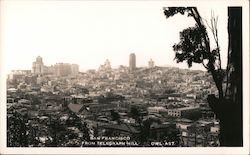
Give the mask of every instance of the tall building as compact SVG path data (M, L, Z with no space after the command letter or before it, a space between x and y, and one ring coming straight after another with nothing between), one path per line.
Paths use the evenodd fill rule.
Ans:
M79 73L79 66L77 64L61 63L56 63L55 65L47 66L44 65L42 59L42 57L38 56L35 62L33 62L32 67L32 72L33 74L37 74L42 75L40 74L47 75L51 75L53 74L57 76L61 76L76 75Z
M71 74L73 75L77 75L79 72L79 65L75 64L71 64Z
M71 65L67 63L56 63L54 67L55 67L55 75L58 76L67 76L71 74Z
M129 69L132 71L136 69L136 55L133 53L132 52L129 56Z
M52 74L56 71L54 71L54 66L50 65L52 66L45 66L44 64L44 74Z
M66 76L73 75L77 75L79 71L79 66L77 64L61 63L57 63L56 65L55 63L54 70L54 74L57 76Z
M111 69L111 65L109 60L107 58L104 64L105 68L107 69Z
M155 65L153 60L151 58L149 62L148 61L148 66L149 68L153 68L154 66Z
M38 56L36 59L36 61L32 63L32 73L37 74L43 74L44 72L44 65L42 59L42 57Z
M110 71L111 69L111 64L109 60L107 58L105 62L103 65L100 65L98 70L101 71Z

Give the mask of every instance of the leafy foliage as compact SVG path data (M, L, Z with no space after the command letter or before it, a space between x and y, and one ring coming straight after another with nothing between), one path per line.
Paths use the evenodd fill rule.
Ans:
M201 34L200 28L196 25L195 27L190 27L180 32L180 41L179 43L174 45L173 48L176 53L175 58L177 61L177 63L182 62L186 60L189 67L191 67L193 62L198 63L202 63L204 59L209 59L209 53L205 50L204 43L204 39Z
M221 67L220 49L218 43L217 23L218 19L211 20L211 27L209 27L212 31L217 47L211 51L210 47L210 43L206 28L198 11L196 7L168 7L164 9L164 13L167 18L171 17L179 13L184 15L186 12L188 16L193 17L196 23L194 27L189 27L180 32L180 42L172 46L175 53L175 59L177 63L186 61L189 68L192 67L193 63L197 63L201 64L211 73L214 80L217 88L219 92L219 97L223 97L223 92L222 83L225 73Z
M130 116L134 119L136 119L134 120L140 124L142 120L142 118L140 117L142 117L138 108L136 107L131 107L130 112Z
M118 125L120 122L120 117L119 113L113 110L110 111L110 112L112 120L115 121L117 121Z
M14 112L12 117L7 118L8 129L7 130L7 146L9 147L18 146L28 146L28 142L27 139L28 135L26 123L27 123L27 117L26 115L24 116L17 112Z
M217 49L215 49L210 52L207 51L205 45L205 40L202 35L202 31L200 27L196 26L198 25L196 23L195 27L190 27L186 29L185 29L181 32L180 33L180 41L179 43L174 45L173 48L173 49L176 53L175 58L177 61L177 63L185 61L187 61L188 67L192 67L192 64L195 63L203 63L205 59L206 60L210 63L213 64L215 64L218 59L219 61L219 50Z
M167 7L165 8L164 9L164 13L167 18L175 15L176 14L180 13L180 14L184 15L186 11L187 13L189 11L189 7Z

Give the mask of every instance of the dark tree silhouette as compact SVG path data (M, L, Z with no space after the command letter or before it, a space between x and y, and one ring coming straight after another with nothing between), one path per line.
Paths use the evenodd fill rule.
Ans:
M170 7L168 8L164 8L164 13L166 16L168 18L175 15L175 14L180 13L184 15L186 13L189 17L193 17L196 22L195 26L185 29L181 32L180 33L180 41L179 43L174 45L173 48L176 53L175 58L177 61L177 63L185 61L187 61L188 66L191 67L193 63L199 63L203 65L211 74L214 80L214 81L219 93L219 98L223 98L223 89L222 84L225 73L223 69L221 67L220 50L218 46L214 49L211 50L210 45L210 41L207 32L206 28L200 15L196 7ZM217 30L215 30L215 38L217 38L215 41L217 42L218 37L216 37L217 35ZM212 25L216 26L217 22L216 20ZM216 27L213 28L216 29Z
M172 47L176 53L175 58L177 63L187 61L188 66L191 67L193 63L198 63L203 65L212 76L218 91L218 99L214 94L208 95L208 101L210 106L220 120L221 131L220 134L220 140L221 146L242 146L242 66L241 62L242 58L242 33L241 29L242 23L242 14L241 8L228 8L228 13L229 19L228 23L229 43L228 60L227 69L223 70L221 67L221 63L220 50L218 42L218 37L217 24L218 18L212 17L211 21L211 25L208 25L212 32L216 46L215 50L210 48L210 42L205 25L196 7L168 7L164 8L164 13L167 18L179 13L183 15L186 14L194 19L196 23L194 27L187 28L180 32L180 42ZM226 88L223 89L223 80L226 79Z
M119 113L113 110L110 110L111 119L114 121L116 121L119 125L120 123L120 117Z
M132 106L130 110L129 116L130 115L134 120L135 118L136 123L137 122L140 126L142 122L142 117L140 112L138 108L134 106Z
M26 123L28 122L27 115L21 115L20 113L16 112L14 112L12 117L7 118L7 123L8 127L7 132L7 146L10 147L24 147L28 146L27 133L27 128Z
M140 127L140 134L139 141L142 145L146 145L149 139L150 133L150 127L153 122L153 120L151 119L145 119L147 120L143 121L141 126Z

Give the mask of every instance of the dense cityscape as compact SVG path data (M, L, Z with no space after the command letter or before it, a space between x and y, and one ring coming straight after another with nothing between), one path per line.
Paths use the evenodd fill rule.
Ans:
M72 146L81 147L137 147L141 146L156 147L180 147L219 146L219 122L209 107L207 101L207 95L212 93L216 94L217 91L211 76L207 72L195 70L181 69L174 67L162 67L156 66L154 61L150 59L147 67L136 67L136 55L132 52L128 58L128 66L120 66L117 68L112 68L111 63L108 59L97 69L90 69L84 72L79 72L79 66L76 64L62 63L56 63L55 65L47 66L43 63L42 57L38 56L32 64L32 70L14 70L8 75L7 82L7 146L10 147L68 147Z

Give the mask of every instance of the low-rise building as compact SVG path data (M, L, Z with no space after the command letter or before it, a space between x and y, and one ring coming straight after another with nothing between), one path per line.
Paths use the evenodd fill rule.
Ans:
M157 113L165 112L168 110L164 107L160 106L155 106L153 107L149 107L147 108L148 114Z
M175 117L184 117L190 114L196 114L194 113L198 111L201 109L197 106L193 107L186 107L182 108L168 109L168 115Z

